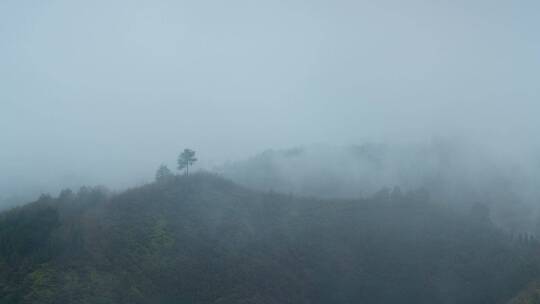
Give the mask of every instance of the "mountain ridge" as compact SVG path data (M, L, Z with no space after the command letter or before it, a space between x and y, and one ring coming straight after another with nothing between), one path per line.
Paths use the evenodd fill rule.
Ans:
M86 188L76 193L65 191L57 198L44 196L37 202L2 213L0 219L0 303L176 303L180 302L201 303L391 303L404 300L413 303L504 303L536 276L538 270L531 256L537 243L518 244L488 222L458 215L411 192L398 197L382 196L358 200L329 200L250 190L213 174L199 173L188 176L176 176L164 181L133 188L119 194L111 194L100 189Z

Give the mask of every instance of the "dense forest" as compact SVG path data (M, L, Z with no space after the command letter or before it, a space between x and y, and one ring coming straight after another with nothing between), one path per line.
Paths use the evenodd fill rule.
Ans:
M0 303L322 303L506 303L514 298L512 303L528 303L535 293L526 289L538 277L540 244L530 235L512 235L496 227L489 218L489 208L480 204L473 206L467 214L457 213L443 205L434 203L425 191L385 192L364 199L319 199L265 191L250 190L213 174L198 173L188 176L172 176L119 193L112 193L103 188L81 188L77 193L65 189L57 198L44 195L36 202L0 214Z

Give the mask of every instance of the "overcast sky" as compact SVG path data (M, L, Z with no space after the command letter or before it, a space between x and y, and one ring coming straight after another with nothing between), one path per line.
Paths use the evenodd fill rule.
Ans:
M209 166L223 161L239 159L268 148L281 148L310 143L348 144L366 141L400 141L421 140L436 136L463 136L491 143L522 145L539 142L540 118L540 5L538 1L343 1L337 0L229 1L47 1L1 0L0 6L0 190L11 187L14 181L37 183L60 178L74 180L91 176L94 183L131 183L144 180L163 162L173 165L178 152L186 146L197 150L203 165Z

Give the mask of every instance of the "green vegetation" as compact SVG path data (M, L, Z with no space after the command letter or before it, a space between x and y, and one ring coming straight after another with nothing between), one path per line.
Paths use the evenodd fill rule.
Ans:
M508 303L510 304L539 304L540 302L540 282L536 281L534 281L526 288L513 299Z
M220 303L461 303L482 304L505 303L539 275L536 256L540 249L535 239L510 237L495 228L485 217L486 209L479 205L470 215L464 216L428 201L422 192L402 193L398 190L361 200L325 200L251 191L211 174L198 173L187 176L171 176L167 182L157 182L113 195L100 188L83 188L77 193L65 191L57 198L44 196L36 202L0 214L0 303Z

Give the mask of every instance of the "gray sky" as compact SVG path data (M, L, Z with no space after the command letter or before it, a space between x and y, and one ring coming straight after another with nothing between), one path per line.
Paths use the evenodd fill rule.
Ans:
M311 143L350 144L367 140L384 141L422 140L434 136L462 136L500 146L525 146L538 144L540 80L540 6L537 1L325 1L309 0L273 1L47 1L1 0L0 8L0 191L13 186L14 181L40 184L59 178L73 182L91 176L90 182L127 184L147 179L162 161L173 165L177 153L186 146L197 150L204 166L241 158L267 148L280 148Z

